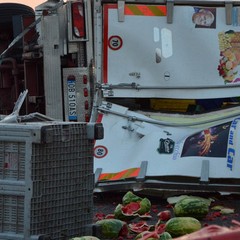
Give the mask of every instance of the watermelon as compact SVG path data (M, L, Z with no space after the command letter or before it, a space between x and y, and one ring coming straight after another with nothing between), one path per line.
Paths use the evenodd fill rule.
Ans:
M191 217L173 217L167 221L165 227L165 231L169 233L172 237L176 237L191 233L197 231L201 229L201 224L198 219Z
M158 216L160 221L166 221L170 219L171 217L171 211L169 210L165 210L160 212L156 215Z
M127 204L118 204L115 209L114 212L114 216L117 220L118 219L126 221L134 219L136 217L143 217L147 218L151 217L149 214L149 213L151 209L151 203L149 199L145 198L137 202L131 202Z
M72 240L101 240L99 238L92 236L83 236L81 237L76 237L69 239Z
M181 196L176 196L167 198L167 200L169 204L173 204L173 205L177 203L180 200L187 197L190 198L196 198L201 200L204 201L210 205L212 201L214 201L213 199L209 198L204 198L199 196L185 195L179 195Z
M98 234L96 235L102 239L109 239L113 238L124 237L128 235L128 228L127 223L118 219L102 219L104 220L100 220L95 223L95 226Z
M140 215L143 215L147 213L151 210L151 203L149 199L147 198L145 198L141 200L140 203L140 209L136 212Z
M172 239L172 236L167 232L165 232L161 234L159 240L165 240Z
M135 213L130 208L129 211L126 210L132 206L128 204L128 208L126 208L121 204L118 204L115 209L114 212L114 218L117 219L125 221L128 221L133 219L137 217L136 210Z
M140 210L140 206L141 207L139 202L133 202L131 203L130 203L126 205L122 205L122 208L121 209L123 214L132 215L136 213Z
M208 214L209 210L209 203L198 198L187 197L178 201L175 205L173 209L173 211L176 217L193 217L198 219L202 219L203 218Z
M139 233L137 234L144 232L144 231L148 231L155 226L151 225L148 225L146 221L139 221L141 222L134 223L130 223L128 226L131 232L135 233Z
M122 204L125 205L126 205L133 202L139 202L143 199L142 198L136 195L130 191L129 191L123 196L122 200Z
M157 240L159 239L159 235L154 231L145 231L139 234L134 238L135 240L139 239L144 240L157 239Z

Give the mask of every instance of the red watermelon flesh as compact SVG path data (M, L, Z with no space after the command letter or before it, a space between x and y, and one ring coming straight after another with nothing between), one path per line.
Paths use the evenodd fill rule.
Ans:
M128 205L122 207L122 213L126 215L132 215L136 213L137 213L140 208L140 203L136 202L134 202L127 204Z

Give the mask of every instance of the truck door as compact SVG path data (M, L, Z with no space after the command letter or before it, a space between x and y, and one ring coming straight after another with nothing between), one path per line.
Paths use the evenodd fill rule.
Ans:
M192 5L175 5L171 8L167 8L168 4L139 4L124 3L124 11L119 4L110 3L103 6L103 64L102 81L106 88L105 97L145 97L180 98L208 98L210 93L213 98L234 96L238 94L238 88L240 77L239 65L240 61L240 54L239 7L234 6L228 11L223 2L211 7L203 2ZM230 23L226 21L226 13L231 15ZM172 20L168 21L171 12ZM112 85L109 91L108 85Z

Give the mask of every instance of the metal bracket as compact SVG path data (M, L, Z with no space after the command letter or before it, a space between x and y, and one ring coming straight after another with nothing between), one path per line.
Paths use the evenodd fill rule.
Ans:
M204 160L202 161L201 176L200 181L201 183L205 183L209 182L209 160Z
M101 7L101 1L94 1L94 7L96 12L99 13L100 13L102 8Z
M124 22L125 18L124 12L125 6L125 0L118 0L118 21L120 22Z
M226 23L227 25L231 25L232 23L232 15L233 3L231 2L225 2L225 6L226 18Z
M94 180L95 186L98 182L98 180L102 172L102 168L97 168L95 172L95 176Z
M103 139L104 135L104 131L102 123L88 123L87 126L87 138L91 140L94 140Z
M137 177L136 176L136 180L139 181L137 182L145 180L147 169L148 161L143 161L141 162L140 171Z
M172 22L173 24L173 14L174 4L174 0L167 0L166 4L167 8L167 23L171 24Z

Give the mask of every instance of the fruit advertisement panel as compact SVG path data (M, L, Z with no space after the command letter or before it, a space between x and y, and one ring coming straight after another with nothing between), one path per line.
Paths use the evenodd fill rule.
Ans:
M188 137L185 141L182 151L181 157L193 156L208 157L216 157L225 158L226 156L227 148L227 144L231 122L226 123L222 124L216 126L205 129Z

